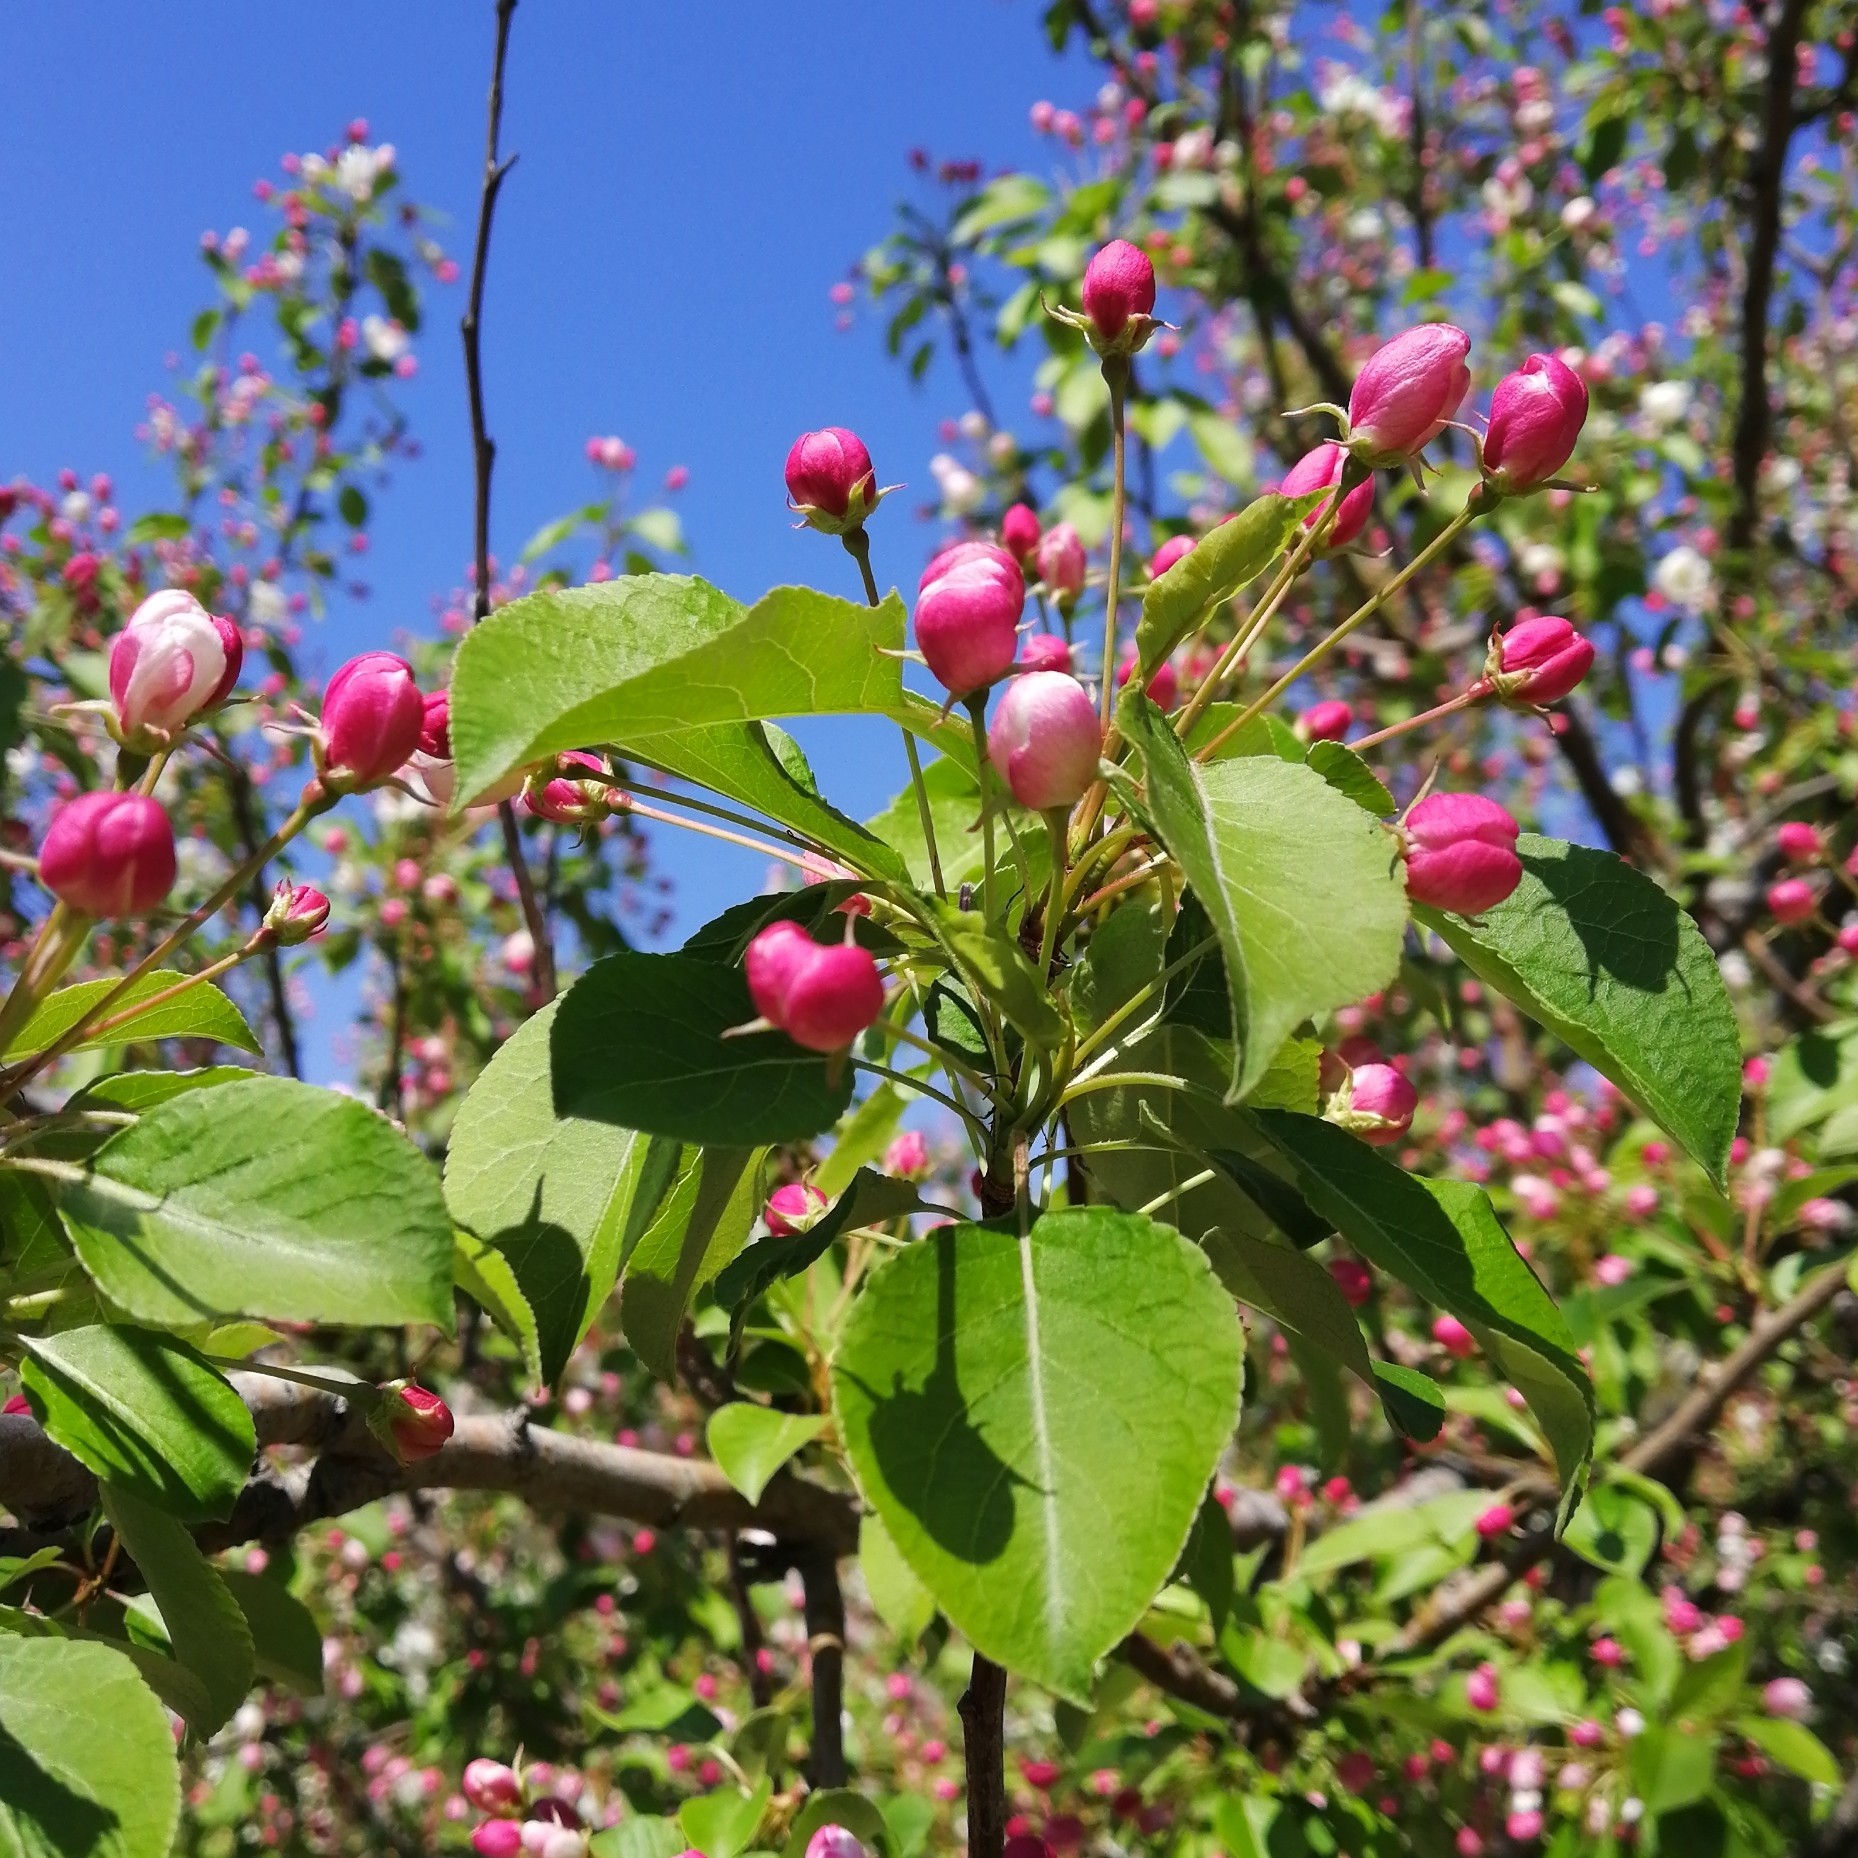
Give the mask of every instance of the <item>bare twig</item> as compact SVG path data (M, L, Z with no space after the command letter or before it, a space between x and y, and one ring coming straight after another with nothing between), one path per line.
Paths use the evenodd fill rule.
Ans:
M967 1779L967 1847L970 1858L1002 1858L1006 1839L1007 1804L1004 1777L1004 1711L1008 1673L978 1652L973 1655L969 1683L957 1706L964 1733L964 1762Z
M844 1603L833 1552L815 1548L796 1559L803 1585L805 1622L809 1646L812 1731L809 1778L814 1788L841 1787L848 1780L843 1735L843 1680L846 1624Z

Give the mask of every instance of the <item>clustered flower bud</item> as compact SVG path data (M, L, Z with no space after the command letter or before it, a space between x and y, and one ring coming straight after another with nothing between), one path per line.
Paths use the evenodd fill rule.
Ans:
M860 528L881 499L868 451L857 435L844 428L829 427L802 434L792 445L785 464L785 479L791 506L809 525L828 534L843 535Z
M1152 314L1157 296L1154 266L1148 255L1128 241L1117 239L1102 247L1087 264L1082 291L1084 316L1091 343L1104 356L1126 356L1142 348L1155 326Z
M987 737L990 762L1020 805L1042 812L1073 806L1096 777L1102 744L1101 726L1095 702L1075 679L1059 671L1035 671L1013 679L999 703Z
M1432 794L1409 811L1403 823L1407 892L1413 902L1468 916L1496 906L1513 892L1522 877L1522 865L1514 847L1521 828L1504 807L1484 796L1469 794Z
M1819 863L1825 857L1825 841L1819 830L1809 822L1789 820L1781 824L1775 835L1776 848L1789 864L1808 866Z
M1817 893L1810 882L1801 878L1785 878L1771 885L1765 896L1770 914L1783 926L1793 926L1809 920L1815 915L1818 907Z
M280 946L292 946L307 942L323 931L331 911L330 899L314 886L279 880L264 919L264 927Z
M1372 468L1400 466L1415 458L1456 413L1469 387L1468 354L1471 340L1464 331L1448 323L1423 324L1392 338L1373 354L1357 376L1348 405L1348 449Z
M454 1419L449 1407L437 1394L411 1383L392 1383L380 1389L382 1397L369 1418L369 1428L400 1464L411 1464L435 1455L453 1435Z
M1482 461L1491 485L1504 494L1519 494L1542 487L1567 463L1588 414L1588 391L1580 376L1557 356L1536 353L1528 357L1521 369L1504 376L1493 392Z
M769 1024L805 1048L822 1053L840 1053L883 1012L884 984L870 952L849 943L829 946L818 944L796 923L782 920L763 929L750 941L745 958L746 978L755 1009Z
M921 580L915 618L918 645L931 671L955 698L965 697L996 682L1011 669L1017 644L1017 627L1024 606L1025 584L1019 565L1008 552L991 543L972 541L954 544L932 559Z
M1073 525L1059 522L1045 533L1038 545L1035 558L1038 577L1063 612L1068 612L1083 592L1087 574L1087 558L1081 539Z
M1408 1079L1392 1066L1378 1062L1359 1065L1348 1071L1323 1108L1326 1119L1354 1133L1371 1146L1388 1146L1400 1141L1409 1130L1418 1105L1418 1092Z
M1009 507L1001 520L1000 542L1023 567L1029 565L1039 547L1042 531L1037 513L1022 502Z
M1015 667L1020 672L1039 672L1043 671L1070 672L1073 662L1072 646L1062 636L1051 634L1031 634L1023 643Z
M1507 632L1493 636L1485 675L1501 700L1521 708L1548 705L1570 694L1585 678L1595 659L1595 648L1566 619L1546 615L1517 621Z
M377 651L361 654L338 669L326 687L316 745L317 765L325 786L336 792L362 791L382 784L399 770L419 746L426 721L424 702L408 662L393 653Z
M513 1810L523 1804L524 1792L520 1778L512 1767L500 1762L479 1756L468 1763L463 1773L461 1790L470 1803L482 1811L500 1814Z
M1297 497L1339 484L1349 456L1347 448L1331 440L1318 445L1291 467L1279 486L1281 495ZM1373 511L1374 491L1372 477L1368 477L1345 494L1323 541L1327 549L1341 549L1359 537ZM1326 499L1303 518L1305 527L1315 529L1323 520L1335 499Z
M243 641L233 620L208 614L191 593L169 588L144 600L112 645L109 664L109 685L119 738L131 748L147 751L166 746L177 733L224 702L235 686L242 666Z
M114 919L144 916L158 907L168 895L177 875L176 848L170 819L159 801L138 793L92 792L79 795L62 806L51 820L39 853L39 877L45 888L71 909L87 917Z
M779 1236L792 1236L809 1230L827 1210L830 1202L821 1190L808 1183L785 1183L773 1191L764 1208L764 1219L770 1233Z

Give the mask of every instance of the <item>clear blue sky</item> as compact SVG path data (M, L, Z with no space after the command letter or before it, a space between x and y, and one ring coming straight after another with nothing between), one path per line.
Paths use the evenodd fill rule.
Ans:
M883 477L925 492L938 421L966 409L952 372L914 389L883 353L874 321L838 334L826 291L889 226L913 145L998 166L1042 163L1026 112L1040 95L1070 102L1090 73L1049 53L1035 0L886 0L862 7L791 8L744 0L654 5L603 0L522 0L515 18L505 119L505 146L521 153L500 204L486 311L487 386L498 455L494 545L508 557L543 522L593 493L581 443L592 432L618 432L638 450L642 484L680 462L693 474L680 502L699 571L740 597L795 579L855 592L850 564L830 541L790 530L780 478L786 446L805 427L847 423L866 436ZM132 430L210 284L195 252L203 229L263 224L249 188L287 150L323 149L355 115L399 149L407 193L452 217L441 236L463 262L475 208L493 16L490 0L251 1L13 0L7 9L8 260L0 269L0 477L109 470L128 514L166 500L166 469L143 460ZM322 667L429 619L429 596L458 582L469 553L471 492L462 365L454 331L463 287L437 292L407 404L425 453L377 503L366 604L337 604L310 649ZM873 811L906 776L894 736L836 723L807 733L826 791L851 811ZM675 834L681 929L759 885L759 862ZM876 539L879 574L911 581L928 539L897 499Z

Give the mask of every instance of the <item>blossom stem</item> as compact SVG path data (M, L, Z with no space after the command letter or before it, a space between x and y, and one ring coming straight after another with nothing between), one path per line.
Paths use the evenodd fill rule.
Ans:
M984 866L983 877L983 915L990 923L993 918L994 879L994 828L989 796L989 767L985 723L985 691L967 698L966 706L970 717L976 756L976 772L980 795Z
M1113 481L1108 576L1106 588L1105 638L1102 669L1101 717L1106 733L1110 727L1114 702L1117 630L1126 499L1126 455L1125 396L1129 371L1127 358L1104 356L1101 369L1109 391L1113 450Z
M632 793L616 794L611 804L615 812L628 813L737 845L765 856L786 862L812 877L819 876L816 861L811 864L806 856L774 843L676 814L640 801Z
M1066 880L1066 857L1068 842L1068 808L1058 807L1047 811L1044 816L1047 830L1051 868L1038 972L1043 979L1049 977L1058 939L1059 925L1063 915Z
M1435 707L1345 745L1357 753L1385 742L1411 730L1442 719L1487 699L1492 693L1488 681L1481 679L1455 697Z

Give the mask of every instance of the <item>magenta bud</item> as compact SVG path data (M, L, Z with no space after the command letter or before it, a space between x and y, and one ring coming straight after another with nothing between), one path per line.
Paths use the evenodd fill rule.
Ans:
M1042 531L1037 513L1023 502L1010 507L1003 516L1000 533L1001 544L1023 567L1029 563L1039 547Z
M1447 1314L1437 1317L1430 1328L1434 1341L1456 1358L1466 1359L1476 1352L1477 1344L1469 1329L1456 1317Z
M1063 609L1068 609L1083 592L1087 573L1087 558L1081 539L1073 526L1067 523L1058 523L1044 535L1037 549L1036 566L1039 579Z
M110 919L143 916L157 908L169 893L177 874L175 842L169 817L158 800L136 793L92 792L79 795L61 807L50 822L39 855L39 877L44 887L70 908L85 916Z
M1070 644L1061 636L1050 634L1032 634L1023 641L1015 669L1024 672L1036 672L1043 671L1068 672L1072 669L1073 653Z
M938 555L926 571L916 607L916 641L930 670L954 697L964 697L997 681L1011 669L1017 644L1017 628L1024 603L1024 580L1018 565L1007 552L989 543L971 542L956 545Z
M1386 342L1370 357L1355 381L1348 406L1349 449L1372 467L1398 466L1416 456L1456 413L1469 386L1468 354L1471 340L1464 331L1450 324L1434 323L1412 328Z
M1082 299L1084 314L1091 325L1093 343L1102 351L1127 353L1141 345L1157 297L1154 266L1147 255L1128 241L1117 239L1104 246L1089 261L1083 282Z
M872 461L861 439L845 428L829 427L802 434L792 445L785 464L785 480L792 508L814 527L830 534L845 534L860 527L879 500Z
M931 1170L931 1160L926 1139L919 1130L906 1130L893 1139L884 1153L883 1169L886 1174L908 1180L926 1179Z
M317 762L326 784L336 791L357 791L380 785L398 771L419 746L425 722L424 702L408 662L394 654L377 650L359 655L339 668L326 686L317 741Z
M1399 1142L1409 1129L1418 1104L1418 1094L1410 1081L1393 1066L1371 1062L1354 1068L1332 1096L1324 1112L1328 1119L1356 1134L1372 1146L1387 1146Z
M1811 919L1817 911L1817 895L1812 885L1804 879L1787 878L1770 885L1766 895L1768 910L1781 925L1792 926Z
M1349 453L1344 445L1331 441L1319 444L1291 467L1279 486L1282 495L1296 497L1339 484ZM1373 508L1374 492L1372 478L1366 478L1345 495L1324 539L1325 547L1338 550L1356 539L1365 527ZM1304 526L1314 529L1323 519L1334 502L1331 497L1304 516Z
M109 665L109 686L120 736L128 745L155 748L224 701L235 685L242 665L243 643L237 627L230 619L209 615L191 593L171 588L145 599L112 644Z
M1151 558L1149 566L1151 577L1157 580L1193 550L1196 539L1192 535L1175 535L1163 542Z
M1306 709L1297 719L1294 732L1305 741L1310 743L1343 739L1354 720L1353 708L1344 700L1333 699L1320 701Z
M1571 455L1588 413L1588 391L1580 376L1557 356L1533 353L1520 369L1505 376L1494 389L1483 453L1485 471L1501 492L1516 494L1533 490L1555 476Z
M1433 794L1411 809L1403 822L1408 896L1413 902L1468 916L1496 906L1515 890L1523 871L1514 846L1520 830L1514 818L1499 804L1479 794Z
M773 1191L764 1208L764 1219L770 1232L777 1236L792 1236L809 1231L831 1204L821 1189L798 1182L784 1184Z
M799 1045L824 1054L843 1050L883 1012L884 984L870 953L852 944L820 946L797 924L785 920L768 926L755 936L746 950L745 967L750 994L759 1015Z
M1585 678L1595 659L1595 647L1566 620L1552 615L1518 621L1497 640L1498 668L1491 681L1504 701L1533 707L1553 703L1573 691Z
M1500 1698L1499 1673L1494 1665L1487 1662L1478 1665L1466 1680L1466 1700L1472 1709L1482 1712L1491 1712L1497 1708Z
M1368 1267L1356 1260L1348 1258L1341 1258L1330 1261L1328 1268L1333 1280L1349 1305L1355 1308L1361 1307L1369 1301L1373 1290L1373 1279Z
M306 942L322 932L326 925L331 911L330 899L314 886L279 880L264 919L264 925L279 945L292 946Z
M418 1462L436 1454L453 1434L454 1418L448 1406L437 1394L409 1382L382 1387L380 1402L368 1419L370 1429L401 1465Z
M1072 806L1096 777L1102 744L1101 726L1095 704L1080 683L1060 671L1036 671L1013 679L1000 699L988 736L988 758L1017 801L1031 810L1044 812Z
M585 824L603 818L611 810L624 805L623 798L603 780L584 778L575 772L582 769L589 775L606 776L608 766L599 756L583 751L567 751L557 756L553 763L531 776L523 789L523 807L533 815L560 824Z
M1150 675L1146 685L1146 694L1164 712L1174 707L1178 694L1178 676L1170 660L1163 660ZM1116 681L1119 688L1127 684L1135 671L1138 659L1136 649L1131 646L1120 662Z
M520 1778L512 1767L488 1758L479 1757L467 1764L462 1777L462 1791L469 1802L482 1811L500 1814L511 1812L521 1806L524 1792Z
M438 689L424 694L422 698L422 720L417 746L420 752L439 760L450 760L452 756L448 689Z
M1490 1541L1507 1535L1514 1526L1516 1519L1516 1510L1507 1502L1498 1502L1489 1506L1478 1515L1474 1524L1475 1532L1481 1540Z
M1801 821L1786 821L1776 831L1776 845L1782 856L1791 864L1810 865L1820 862L1825 854L1824 840L1818 829L1809 823Z
M819 1827L810 1838L805 1849L805 1858L865 1858L865 1848L854 1834L841 1825L829 1823Z
M473 1850L482 1858L515 1858L524 1850L520 1825L513 1819L499 1818L486 1821L474 1829L470 1840Z

